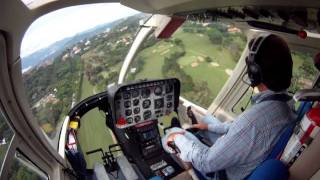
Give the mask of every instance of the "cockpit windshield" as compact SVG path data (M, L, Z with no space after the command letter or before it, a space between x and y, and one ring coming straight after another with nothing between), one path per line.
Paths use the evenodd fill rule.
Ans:
M142 79L173 77L178 78L182 84L181 95L185 98L204 108L208 108L223 86L231 75L246 45L247 41L246 35L241 29L230 23L226 22L199 22L188 20L176 31L170 39L160 40L155 39L152 35L145 41L135 59L132 63L127 76L127 81Z
M21 50L23 81L25 89L25 93L34 117L43 131L52 141L55 147L57 142L61 125L68 112L75 104L92 95L106 90L108 84L117 83L118 76L122 63L139 27L139 21L147 17L147 15L139 13L136 11L123 6L117 3L110 3L106 4L97 4L76 6L55 11L39 18L32 24L26 33L23 40Z

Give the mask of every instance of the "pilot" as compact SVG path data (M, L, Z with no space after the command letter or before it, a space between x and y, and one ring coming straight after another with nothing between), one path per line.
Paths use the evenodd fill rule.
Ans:
M214 144L212 146L208 146L193 137L193 134L185 131L177 132L168 134L167 143L173 142L179 150L179 156L183 161L192 163L192 166L204 176L215 173L215 178L237 180L246 178L255 168L267 158L285 127L293 122L294 117L290 103L290 96L286 93L291 83L293 62L289 48L285 41L279 36L272 34L261 34L249 43L249 53L246 59L247 73L252 87L258 88L259 93L251 97L251 107L246 110L231 123L227 122L223 123L210 115L205 117L202 121L192 127L207 131L213 134L219 135L219 138L209 137Z

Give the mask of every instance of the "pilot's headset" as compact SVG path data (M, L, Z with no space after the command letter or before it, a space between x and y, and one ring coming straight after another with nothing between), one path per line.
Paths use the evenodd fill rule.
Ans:
M259 52L260 48L263 43L271 34L269 33L265 33L261 34L250 42L249 45L249 53L247 57L246 56L247 71L248 77L250 81L250 86L254 87L261 83L263 80L263 78L261 68L257 63L256 61L256 57Z

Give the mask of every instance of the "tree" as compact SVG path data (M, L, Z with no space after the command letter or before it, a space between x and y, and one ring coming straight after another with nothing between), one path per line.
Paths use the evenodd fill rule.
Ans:
M208 35L211 42L215 44L221 44L223 39L223 34L218 30L214 28L212 28L208 31Z
M207 107L211 104L214 98L214 96L210 89L208 87L208 83L204 81L199 81L201 82L196 82L190 91L184 92L183 91L183 96L201 106L206 108ZM185 82L183 82L183 86L185 86Z
M174 44L178 46L184 45L183 44L183 43L181 39L175 38L173 41Z
M206 56L205 59L206 62L209 63L213 62L212 58L208 56Z
M230 44L228 48L232 56L234 61L237 62L238 62L238 59L239 61L241 55L240 50L239 44L234 42Z

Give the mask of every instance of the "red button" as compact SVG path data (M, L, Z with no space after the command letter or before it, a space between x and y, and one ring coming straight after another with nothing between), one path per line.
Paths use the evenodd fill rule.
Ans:
M122 117L120 117L117 122L117 125L122 126L122 125L126 125L127 123L127 121Z

